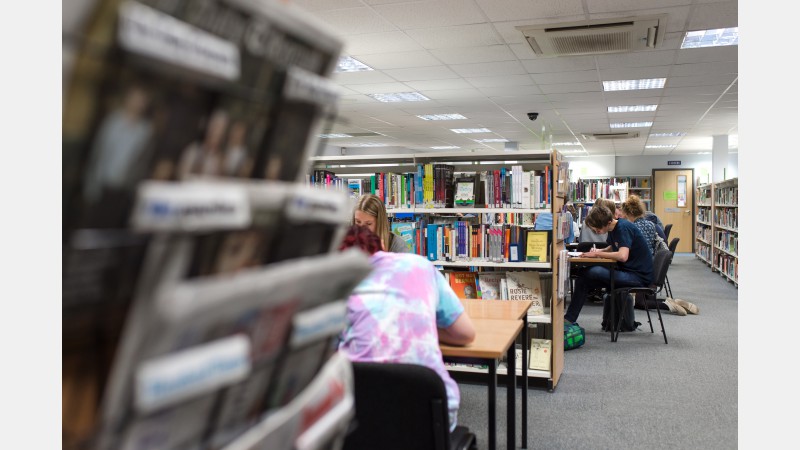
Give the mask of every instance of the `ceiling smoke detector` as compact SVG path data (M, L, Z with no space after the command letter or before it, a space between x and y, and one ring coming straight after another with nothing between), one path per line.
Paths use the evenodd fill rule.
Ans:
M546 25L520 26L515 28L521 31L537 56L558 56L589 55L626 52L653 49L661 45L666 29L666 14L656 16L632 17L608 20L595 20Z

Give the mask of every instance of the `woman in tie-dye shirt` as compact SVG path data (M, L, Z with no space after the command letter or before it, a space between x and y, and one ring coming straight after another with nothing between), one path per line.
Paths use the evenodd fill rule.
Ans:
M369 253L373 271L352 292L348 301L348 325L342 336L339 348L352 362L407 363L426 366L437 372L444 382L447 394L451 431L456 425L456 415L460 399L458 387L445 368L438 342L454 345L464 345L473 341L475 334L473 325L456 295L443 276L430 261L416 254L385 252L379 237L364 227L352 226L348 232L340 249L357 247Z

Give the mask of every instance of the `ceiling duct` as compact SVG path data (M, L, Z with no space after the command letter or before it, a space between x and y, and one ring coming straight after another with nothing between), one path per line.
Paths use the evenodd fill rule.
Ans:
M584 140L598 140L621 139L627 139L638 138L641 134L638 132L613 132L609 133L580 133Z
M537 56L558 56L589 55L627 52L658 48L662 43L666 26L666 14L656 16L636 17L608 20L595 20L546 25L520 26L515 28L521 31Z

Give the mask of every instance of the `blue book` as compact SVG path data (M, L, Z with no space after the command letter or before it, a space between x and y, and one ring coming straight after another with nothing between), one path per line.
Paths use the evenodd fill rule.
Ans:
M438 224L427 224L427 251L428 259L432 261L437 261L438 246L437 237Z
M411 253L416 253L415 238L415 230L416 222L391 222L391 228L392 232L404 240L408 248Z

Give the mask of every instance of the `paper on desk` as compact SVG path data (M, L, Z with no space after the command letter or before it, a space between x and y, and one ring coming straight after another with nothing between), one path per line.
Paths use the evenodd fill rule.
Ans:
M566 253L569 255L567 256L576 257L581 256L583 253L584 252L570 251Z

